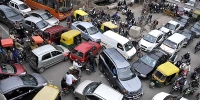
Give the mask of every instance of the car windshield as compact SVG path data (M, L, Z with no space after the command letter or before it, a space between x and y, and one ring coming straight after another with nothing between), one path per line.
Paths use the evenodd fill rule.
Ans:
M157 61L149 56L147 55L145 55L141 58L140 59L141 61L147 65L153 68L155 67Z
M96 27L92 26L94 27L87 28L87 32L91 35L93 35L99 32L99 31Z
M131 41L128 41L128 42L124 44L125 50L128 51L132 49L133 47L133 45Z
M169 95L165 97L164 100L181 100L182 97L180 96L173 95Z
M64 52L64 50L60 47L54 44L52 44L52 45L56 50Z
M169 47L173 49L176 49L177 48L177 44L167 39L163 42L164 45Z
M81 58L83 58L83 53L76 50L73 50L72 53L73 54Z
M200 23L196 23L193 27L196 29L200 30Z
M16 11L12 10L7 10L5 14L8 18L13 17L18 15L18 13Z
M189 38L191 37L191 34L186 32L181 33L186 37Z
M178 11L183 12L184 10L184 8L183 7L179 7L178 10Z
M22 80L24 84L24 85L28 85L37 86L38 85L37 80L36 78L31 75L27 74L25 75L21 75L19 76Z
M24 10L30 8L25 4L20 4L19 7L19 9Z
M127 67L123 68L118 68L117 70L118 78L122 81L130 80L131 79L137 76L131 71L130 66Z
M187 19L182 17L178 19L180 20L178 21L186 23L187 21Z
M154 74L159 80L163 80L167 77L165 76L160 72L156 70L154 73Z
M42 20L36 23L36 24L39 29L42 29L48 26L48 23L46 21Z
M175 29L175 25L174 25L170 23L166 23L164 27L168 29L173 30Z
M112 31L116 33L118 33L118 31L119 33L118 28L113 28Z
M16 72L16 68L13 66L8 64L5 64L1 65L1 68L2 72L6 73L15 74Z
M47 20L53 17L50 13L47 12L41 15L41 17L45 20Z
M99 82L93 82L89 84L84 88L83 93L84 94L92 94L95 90L101 83Z
M143 39L151 43L155 43L157 38L149 34L148 34L144 36Z

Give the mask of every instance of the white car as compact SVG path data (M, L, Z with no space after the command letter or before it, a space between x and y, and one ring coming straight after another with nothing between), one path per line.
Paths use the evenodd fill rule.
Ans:
M196 4L196 0L190 0L186 3L184 4L194 7Z
M153 50L155 48L160 44L163 42L164 38L164 33L162 31L158 30L153 30L148 33L149 34L144 35L144 37L139 41L139 45L142 49L143 50L149 52Z
M86 80L84 81L78 85L74 91L74 95L76 100L123 100L124 96L119 92L108 86L100 82L95 82L88 80Z
M181 26L181 24L175 21L169 21L168 23L164 24L164 26L160 28L160 31L164 32L165 34L171 31L172 35L173 34L180 30Z
M8 7L9 6L14 9L20 13L24 16L26 16L28 13L29 12L31 11L31 8L23 2L19 0L12 0L8 3Z
M181 96L173 95L163 92L161 92L157 94L151 99L154 100L171 100L170 98L172 98L172 100L174 100L189 100Z

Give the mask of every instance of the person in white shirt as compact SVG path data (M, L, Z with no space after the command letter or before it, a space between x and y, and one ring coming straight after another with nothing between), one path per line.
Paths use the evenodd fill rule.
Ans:
M79 63L77 59L76 58L73 62L73 67L77 70L79 71L78 77L79 76L80 78L81 74L81 69L80 68L82 67Z
M70 86L72 89L73 91L75 89L73 85L72 84L74 80L76 81L77 80L73 75L68 72L67 71L66 78L66 84Z

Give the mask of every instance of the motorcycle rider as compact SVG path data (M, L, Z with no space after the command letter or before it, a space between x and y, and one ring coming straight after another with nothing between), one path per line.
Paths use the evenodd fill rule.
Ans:
M114 19L116 20L118 16L118 12L116 12L113 16Z
M78 70L79 73L78 74L79 78L81 75L81 69L80 68L82 67L76 58L73 62L73 67L77 70Z
M70 87L71 87L74 92L75 88L72 83L73 83L74 79L76 82L77 80L73 75L68 72L67 71L66 78L66 84Z
M194 88L198 88L199 86L199 77L196 77L194 81L193 79L189 84L189 86L190 86Z
M190 70L190 64L188 63L182 63L180 66L181 71L179 72L187 71L186 74L187 75Z
M182 56L182 59L186 59L189 64L191 60L190 56L190 53L188 52Z
M185 75L181 77L176 80L178 83L179 81L180 89L180 95L182 93L183 89L183 88L187 83L187 77Z
M95 68L96 66L96 59L94 58L98 58L91 53L93 52L90 52L88 62L89 60L89 65L91 65L93 71L96 72Z
M14 58L15 63L20 63L19 60L19 52L16 48L12 48L13 53L12 51L12 53Z

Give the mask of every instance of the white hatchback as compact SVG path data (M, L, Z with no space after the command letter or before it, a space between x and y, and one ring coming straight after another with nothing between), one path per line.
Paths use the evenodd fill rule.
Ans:
M151 31L147 34L143 36L143 38L139 41L139 45L142 50L149 52L151 51L162 43L164 39L164 33L162 31L158 30L153 30Z
M183 97L169 94L164 92L161 92L157 94L151 99L154 100L189 100ZM173 99L170 99L171 98Z
M164 32L165 34L170 32L170 30L172 34L173 34L179 31L181 27L181 24L175 21L171 21L173 20L170 21L167 23L163 25L164 26L160 28L160 31Z
M8 4L8 6L14 9L20 13L24 16L26 16L28 13L29 12L31 11L31 8L23 2L19 0L11 0Z

